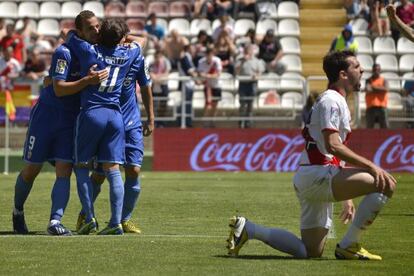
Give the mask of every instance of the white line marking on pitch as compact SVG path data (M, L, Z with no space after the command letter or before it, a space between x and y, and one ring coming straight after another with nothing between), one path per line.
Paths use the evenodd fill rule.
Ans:
M202 238L221 239L225 239L226 237L227 236L211 235L184 235L176 234L178 235L172 234L151 234L131 235L127 234L120 237L126 238L124 237L137 238ZM41 233L38 234L20 235L0 235L0 239L5 238L40 238L44 237L49 238L56 238L56 236L53 236ZM74 236L69 236L66 238L72 238L74 237L78 238L95 237L113 238L117 238L120 236L109 235L72 235Z

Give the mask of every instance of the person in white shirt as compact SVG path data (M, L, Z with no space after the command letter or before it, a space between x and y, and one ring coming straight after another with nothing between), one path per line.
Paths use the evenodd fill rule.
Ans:
M396 186L395 178L369 160L355 153L345 145L351 131L350 124L350 113L345 99L346 95L360 90L360 82L363 71L354 53L347 51L335 51L327 54L323 61L323 68L329 80L328 89L319 96L307 121L302 133L305 140L305 149L302 154L299 168L294 177L293 183L301 208L301 240L293 234L280 228L268 228L254 223L241 216L233 217L230 222L231 231L228 241L228 254L236 257L244 243L249 239L259 239L274 248L298 258L307 258L322 257L329 230L332 224L332 206L335 201L343 201L343 209L340 216L344 223L352 222L347 232L336 248L335 255L337 259L382 260L380 256L372 254L360 246L360 236L368 226L372 224L381 209L392 195ZM365 195L356 212L351 199ZM354 167L344 167L344 162L348 163Z
M214 48L208 47L206 52L206 56L199 61L197 70L199 74L199 76L205 79L203 83L204 83L205 102L204 117L213 117L216 115L217 103L221 100L221 96L222 92L221 87L219 80L222 69L221 59L214 55Z
M11 90L12 88L12 81L19 76L21 69L20 63L14 58L13 57L13 48L11 47L7 47L9 48L4 48L2 51L3 56L0 56L0 91L6 90L7 89Z

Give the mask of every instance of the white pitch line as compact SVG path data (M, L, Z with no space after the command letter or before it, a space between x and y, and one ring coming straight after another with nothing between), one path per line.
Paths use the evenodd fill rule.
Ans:
M212 235L195 235L177 234L179 235L171 234L151 234L145 235L147 234L134 235L126 234L128 235L124 235L120 238L179 238L177 239L184 238L201 238L222 239L226 239L226 236ZM43 234L15 235L0 235L0 239L7 238L56 238L56 236L47 235L42 233ZM71 236L68 236L68 238L84 238L88 237L111 238L118 238L120 237L119 236L111 235L75 235Z

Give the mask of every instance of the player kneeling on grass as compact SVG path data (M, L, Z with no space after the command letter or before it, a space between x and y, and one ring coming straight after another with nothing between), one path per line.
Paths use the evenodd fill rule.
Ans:
M299 168L293 179L294 188L301 206L301 240L286 230L275 228L268 228L254 223L243 217L233 217L230 222L231 231L228 241L228 254L236 257L244 243L249 239L259 239L274 248L298 258L308 258L321 257L326 243L328 232L332 224L332 209L334 201L343 201L343 208L341 216L344 223L352 222L346 234L336 247L335 254L337 259L382 260L380 256L370 253L360 246L360 237L364 230L372 223L381 209L392 195L396 185L396 181L392 176L372 162L355 153L345 145L351 131L350 124L351 116L345 99L346 95L360 89L360 80L363 72L359 63L353 53L348 51L330 53L323 59L323 68L329 80L328 90L321 94L314 105L306 125L302 132L305 140L305 149L302 154ZM365 195L355 213L352 199ZM347 162L355 167L343 167L343 161Z

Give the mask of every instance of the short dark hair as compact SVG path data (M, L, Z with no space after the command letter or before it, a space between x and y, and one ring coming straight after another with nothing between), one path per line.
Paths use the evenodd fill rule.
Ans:
M101 28L99 34L99 38L98 43L108 48L112 48L116 46L122 39L124 37L129 33L129 29L125 21L125 20L120 19L116 18L108 18L110 19L105 19L102 21Z
M88 10L83 10L76 16L75 21L75 26L77 30L81 31L85 20L87 20L93 17L95 17L95 15L92 11Z
M350 65L350 64L347 59L350 57L355 57L355 56L354 52L346 50L342 51L334 51L330 52L324 57L323 62L323 69L328 79L330 84L335 82L339 79L339 75L340 71L345 70L347 70Z

